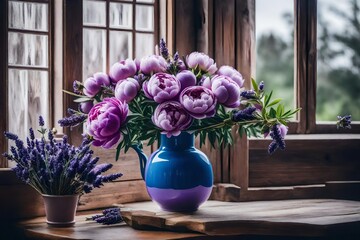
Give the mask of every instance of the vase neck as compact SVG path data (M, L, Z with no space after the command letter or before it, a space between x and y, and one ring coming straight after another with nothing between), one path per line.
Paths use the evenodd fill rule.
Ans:
M173 136L169 138L164 134L161 135L161 148L166 148L176 150L184 149L194 147L194 134L190 134L186 132L181 132L181 134L177 136Z

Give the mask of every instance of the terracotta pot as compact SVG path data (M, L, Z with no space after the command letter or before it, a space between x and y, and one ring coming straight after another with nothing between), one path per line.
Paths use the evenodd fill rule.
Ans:
M46 221L49 225L60 226L67 226L75 224L75 217L79 195L48 195L42 194L44 202L46 215L47 220Z

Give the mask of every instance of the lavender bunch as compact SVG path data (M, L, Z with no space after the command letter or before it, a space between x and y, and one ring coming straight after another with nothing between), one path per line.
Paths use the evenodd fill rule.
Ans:
M338 121L337 121L336 125L338 130L340 128L351 129L351 115L346 115L344 116L337 116Z
M123 221L123 219L121 215L120 210L119 208L109 208L104 210L103 210L102 214L91 216L93 217L86 218L87 222L89 220L95 221L102 224L107 225L119 223Z
M15 146L10 146L10 152L2 154L9 160L15 161L16 165L13 169L19 179L30 185L41 194L56 195L66 195L79 194L91 192L94 188L102 186L103 183L113 181L122 176L122 174L118 173L106 175L101 175L111 168L113 164L102 164L96 165L100 158L92 157L93 152L90 148L92 140L85 136L79 148L69 144L66 134L61 141L56 141L53 132L44 127L45 124L43 119L40 115L39 120L40 129L37 131L41 134L41 138L36 138L33 129L29 128L29 136L26 140L26 145L16 134L5 132L5 137L14 142Z

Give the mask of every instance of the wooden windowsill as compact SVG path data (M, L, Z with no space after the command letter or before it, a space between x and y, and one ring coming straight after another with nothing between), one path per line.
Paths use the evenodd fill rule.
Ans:
M64 228L54 228L47 225L44 218L37 218L19 223L27 237L38 239L218 239L221 235L221 239L226 239L226 236L236 236L251 235L266 236L293 237L314 237L321 239L331 236L352 237L360 236L360 201L325 199L303 199L300 200L262 201L244 202L232 202L208 201L195 213L174 213L162 211L152 202L141 202L127 204L121 208L123 217L128 226L124 223L107 226L84 220L87 216L94 215L88 212L78 213L75 226ZM134 230L131 226L142 230Z

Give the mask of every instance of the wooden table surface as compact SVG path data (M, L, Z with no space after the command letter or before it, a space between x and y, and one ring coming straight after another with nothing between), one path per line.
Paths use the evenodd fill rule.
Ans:
M251 202L230 202L208 201L197 211L193 213L174 213L162 211L152 202L145 202L126 204L121 208L124 219L132 228L123 223L107 226L90 221L85 221L85 218L95 214L77 215L75 227L56 228L46 225L44 217L21 222L20 226L25 232L27 236L36 239L155 239L220 239L224 239L224 236L249 235L255 235L320 237L335 236L333 235L357 237L353 239L360 239L360 202L355 201L324 199L306 199L302 200L261 201Z
M20 227L24 230L24 234L31 239L47 239L51 240L56 239L83 239L106 240L129 240L146 239L150 240L165 239L185 239L189 238L194 239L198 239L204 236L204 234L196 233L182 233L167 231L150 231L136 230L128 226L124 222L112 225L102 225L92 221L86 221L85 218L95 214L76 215L76 217L76 222L74 226L70 227L51 227L45 223L46 219L42 217L21 222ZM99 214L102 211L98 211Z

